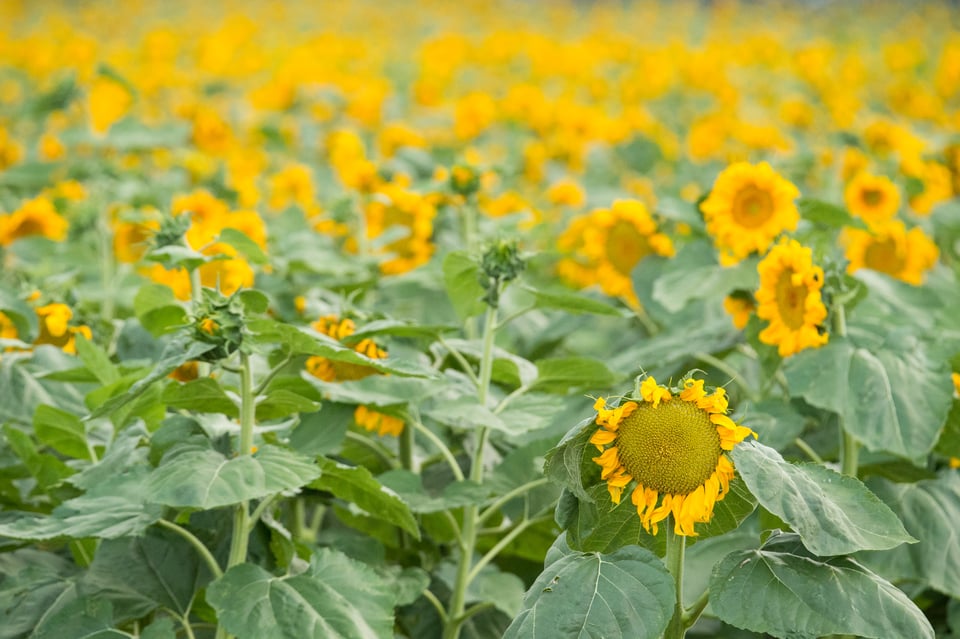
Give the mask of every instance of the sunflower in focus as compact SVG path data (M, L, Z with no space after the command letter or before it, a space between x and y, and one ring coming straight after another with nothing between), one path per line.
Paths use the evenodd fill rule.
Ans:
M673 244L669 237L659 231L655 221L644 204L637 200L617 200L610 209L598 209L585 216L576 218L558 240L558 246L563 251L570 252L574 255L563 260L558 265L559 275L570 283L582 287L598 284L606 295L624 298L630 305L639 306L639 301L633 288L631 277L632 270L645 256L652 255L671 257L675 252Z
M603 397L595 402L597 430L589 440L601 453L592 460L602 467L601 479L605 481L613 503L619 504L624 490L634 481L631 499L645 529L655 535L658 530L658 524L672 514L676 534L696 537L695 524L710 522L715 504L727 495L730 481L734 476L734 465L724 453L755 432L737 424L727 416L728 401L724 389L718 388L709 395L704 388L704 380L687 378L678 392L657 384L653 377L647 377L640 387L641 401L628 401L614 408L608 408Z
M780 233L795 229L800 218L794 201L800 194L796 186L778 174L765 162L754 165L744 162L738 162L728 167L719 174L709 195L699 206L705 217L707 231L713 236L715 245L720 252L721 264L728 265L735 264L754 252L764 253Z
M812 251L795 240L783 240L759 263L760 287L756 294L758 317L770 323L759 335L760 342L777 346L780 357L787 357L807 348L816 348L827 343L828 335L819 328L828 314L821 295L824 277L822 268L813 264Z
M847 269L850 274L864 268L885 273L893 277L918 287L923 283L924 273L935 264L939 256L939 250L933 241L919 227L908 230L902 222L895 220L871 230L845 228L841 237L849 263Z
M374 368L353 363L330 360L319 356L311 356L306 362L306 369L313 376L328 382L358 380L378 373ZM356 408L354 414L355 423L369 431L375 431L380 435L400 436L404 426L404 421L397 417L376 411L361 405ZM311 325L314 330L340 342L354 333L356 329L354 321L347 318L340 318L335 315L327 315L320 318ZM355 351L371 359L383 359L387 357L387 352L381 348L371 339L367 338L360 341L352 347Z
M844 197L847 208L853 215L862 219L870 225L886 222L895 216L900 206L900 194L897 188L890 179L884 176L876 176L862 171L854 177L845 188Z

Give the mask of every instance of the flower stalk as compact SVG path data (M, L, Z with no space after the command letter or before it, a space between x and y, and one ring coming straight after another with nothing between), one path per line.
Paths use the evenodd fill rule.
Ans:
M848 432L842 420L842 416L838 416L840 427L840 458L841 472L846 475L856 477L858 470L859 444L852 434ZM834 335L839 338L846 337L847 331L845 313L845 308L842 302L837 302L833 308L832 326Z
M676 601L673 615L664 634L664 639L684 639L687 627L684 618L683 595L683 578L686 536L675 533L673 516L671 515L666 522L665 530L666 534L666 551L665 562L668 570L674 578Z

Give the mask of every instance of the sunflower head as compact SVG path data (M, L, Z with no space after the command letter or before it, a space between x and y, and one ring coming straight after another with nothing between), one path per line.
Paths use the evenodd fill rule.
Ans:
M633 484L631 499L646 530L656 535L658 524L672 514L676 533L696 537L695 524L710 522L715 504L726 496L734 471L733 463L724 454L754 431L737 424L727 416L728 404L724 389L719 388L708 394L702 379L686 378L680 388L669 388L658 384L654 378L648 376L639 387L640 397L610 408L602 397L595 402L597 429L589 441L596 446L600 454L592 460L601 467L601 479L605 481L613 503L620 503L623 491Z
M766 162L755 165L740 161L730 166L719 174L709 196L699 205L705 217L707 231L713 236L715 244L719 251L722 264L732 264L738 262L754 252L763 253L781 232L795 229L799 221L799 214L793 201L801 194L795 186L777 173Z
M807 348L823 346L828 340L828 335L821 327L828 314L821 295L824 279L823 269L813 264L812 251L795 240L781 240L759 264L760 287L756 294L758 318L768 321L768 325L758 336L763 343L777 346L780 357L787 357Z
M884 176L876 176L862 171L850 181L845 189L844 195L846 206L852 214L862 219L871 225L888 221L896 215L900 205L900 192L890 179Z
M894 220L884 224L879 224L868 230L845 228L842 236L846 257L849 261L848 272L853 273L864 268L885 273L904 282L917 286L922 284L926 272L936 264L939 256L939 250L934 242L918 227L908 230L902 222Z

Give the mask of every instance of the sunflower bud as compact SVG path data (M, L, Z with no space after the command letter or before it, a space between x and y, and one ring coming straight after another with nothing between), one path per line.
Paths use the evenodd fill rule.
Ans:
M165 217L161 220L159 230L155 233L152 239L152 248L157 249L163 248L169 246L181 246L185 245L184 237L191 224L191 215L178 215L174 216Z
M214 362L223 359L235 352L242 342L242 330L244 318L242 301L235 295L228 298L211 289L203 289L203 299L196 307L192 324L193 338L199 341L217 346L200 357L201 361Z
M501 289L503 285L519 276L525 267L525 262L520 256L515 242L505 241L499 241L488 248L484 253L481 260L481 270L479 274L479 281L486 291L483 300L494 309L498 307Z

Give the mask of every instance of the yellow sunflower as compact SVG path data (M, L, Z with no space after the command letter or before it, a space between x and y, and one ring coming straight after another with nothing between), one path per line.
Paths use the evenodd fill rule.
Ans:
M739 291L725 297L723 304L725 311L731 316L732 322L737 329L741 330L745 328L749 320L751 313L755 310L756 306L754 299L749 293L744 293Z
M876 176L862 171L854 177L845 188L844 197L847 208L853 215L862 219L871 225L885 222L895 217L900 205L900 194L897 188L890 179L884 176Z
M633 288L631 277L632 270L641 259L652 254L667 257L674 255L674 247L670 238L659 232L656 223L644 204L637 200L619 200L614 202L610 209L599 209L592 211L589 215L576 218L558 240L560 250L573 253L571 257L560 261L558 268L559 274L570 283L584 287L597 284L607 295L624 298L630 305L638 306L639 302Z
M869 231L845 228L841 239L845 246L845 253L849 263L847 269L850 274L864 268L882 272L913 285L918 286L922 284L925 272L935 264L939 256L939 250L932 240L919 228L913 228L908 231L902 222L895 220Z
M705 217L707 231L713 236L715 245L720 252L721 263L727 265L737 263L753 252L764 253L780 233L795 229L800 218L794 200L801 194L795 186L777 173L765 162L756 165L740 162L731 165L719 174L709 195L699 206Z
M32 236L42 236L57 242L63 241L66 237L69 225L68 221L58 214L52 202L44 196L39 196L23 203L19 209L8 215L0 215L0 246L7 246L21 238Z
M368 366L331 360L317 356L311 356L306 362L306 370L314 376L327 382L356 380L377 374L376 369ZM380 435L400 436L405 425L402 419L373 410L361 405L355 409L354 418L355 423L369 431L375 431ZM311 325L315 330L340 342L356 331L355 323L349 319L342 319L334 315L328 315L320 318ZM362 340L352 347L355 351L371 359L383 359L387 357L387 352L370 339Z
M827 343L828 335L819 328L828 314L822 300L823 269L813 264L811 250L792 240L782 240L759 264L760 287L756 294L758 317L770 323L758 336L763 343L777 346L780 357L787 357L807 348L815 348Z
M628 401L615 408L608 408L603 397L595 402L597 430L589 440L602 453L592 460L602 467L601 479L606 481L611 500L619 505L622 493L631 482L635 482L631 497L644 529L656 535L659 523L673 514L676 535L696 536L695 524L710 522L716 502L726 497L735 467L724 453L750 435L757 436L751 429L738 425L726 415L728 403L724 389L720 388L707 395L703 380L687 378L677 396L666 387L658 385L653 377L648 377L640 387L641 401Z

